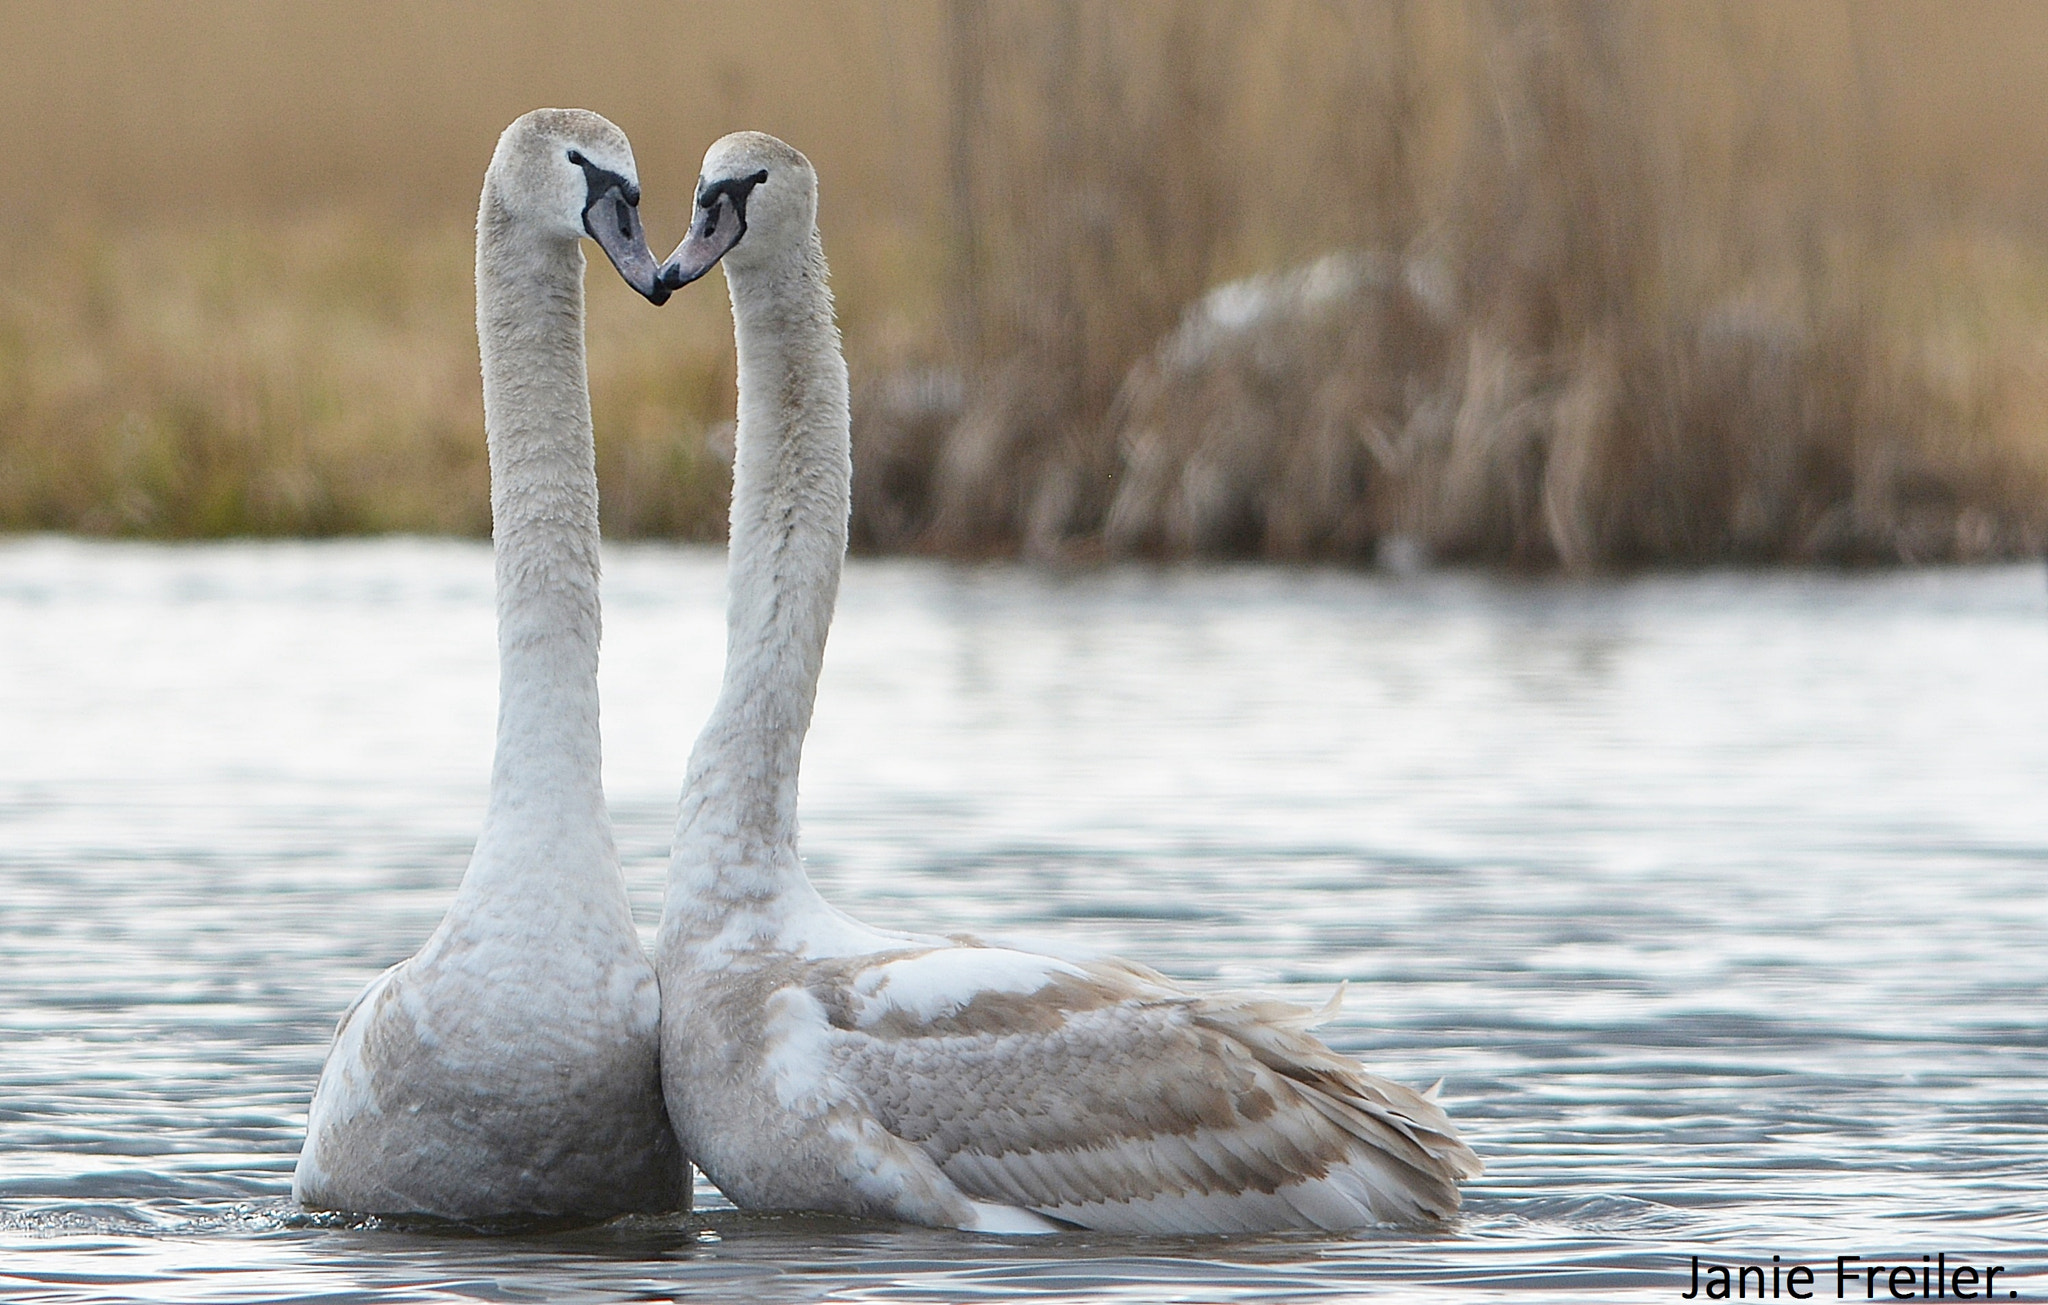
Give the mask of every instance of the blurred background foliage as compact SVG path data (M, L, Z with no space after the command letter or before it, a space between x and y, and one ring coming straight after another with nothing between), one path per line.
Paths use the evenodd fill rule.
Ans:
M1 2L0 528L161 537L489 530L468 266L476 189L498 130L530 106L575 103L612 116L635 140L657 254L679 240L703 147L741 126L782 134L813 157L856 387L856 547L982 555L1471 560L1574 569L1661 562L1941 560L2038 553L2048 529L2048 7L2017 0L1793 0L1786 4L1139 0L535 4L530 2ZM734 377L723 293L698 288L654 312L598 263L591 278L590 352L605 521L614 536L719 537Z

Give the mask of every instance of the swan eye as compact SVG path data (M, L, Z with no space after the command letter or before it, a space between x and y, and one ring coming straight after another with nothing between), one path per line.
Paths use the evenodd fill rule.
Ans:
M580 168L588 167L588 160L582 155L580 151L572 148L567 153L568 161Z

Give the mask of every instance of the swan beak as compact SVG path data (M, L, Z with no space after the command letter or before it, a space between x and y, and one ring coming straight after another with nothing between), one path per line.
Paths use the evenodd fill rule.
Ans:
M602 248L626 283L657 306L666 302L671 294L647 244L637 207L637 193L629 198L618 186L610 186L591 200L584 213L584 229Z
M722 193L715 196L708 205L700 208L697 219L686 238L663 265L660 271L661 282L667 290L678 289L703 276L740 240L745 231L744 217L734 207L729 196Z

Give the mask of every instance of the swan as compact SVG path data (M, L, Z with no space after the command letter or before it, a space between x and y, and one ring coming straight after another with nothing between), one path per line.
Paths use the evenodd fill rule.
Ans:
M628 138L612 123L590 111L537 109L504 130L486 173L477 223L477 315L492 490L500 678L496 747L484 824L452 906L420 952L376 977L343 1015L313 1097L292 1193L307 1208L458 1219L595 1218L689 1207L688 1172L664 1113L658 1074L658 983L636 933L601 786L598 710L599 546L596 474L584 350L582 237L594 237L630 285L658 305L668 299L638 219L639 188Z
M1118 960L1075 962L979 941L872 929L826 903L798 859L796 781L846 545L850 476L848 383L816 224L816 174L801 152L770 136L741 132L715 142L704 161L690 234L663 268L664 283L680 288L722 261L732 304L739 368L725 674L720 695L689 760L658 937L664 1093L685 1152L740 1207L804 1209L985 1232L1030 1233L1068 1225L1143 1233L1212 1233L1426 1223L1451 1216L1479 1164L1433 1099L1366 1072L1307 1033L1311 1012L1273 1001L1192 993L1151 969Z

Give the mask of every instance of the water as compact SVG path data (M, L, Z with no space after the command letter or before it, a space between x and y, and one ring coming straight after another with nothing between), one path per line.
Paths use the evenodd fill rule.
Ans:
M410 542L167 548L24 540L0 545L0 1297L9 1301L968 1300L1677 1299L1691 1262L1819 1264L1817 1299L1833 1299L1835 1255L2007 1265L1999 1289L2048 1297L2048 587L2038 567L1851 576L1687 576L1580 585L1247 570L1045 572L869 562L849 568L805 772L806 849L827 896L877 923L1043 937L1125 953L1191 980L1319 1000L1352 980L1330 1041L1405 1082L1433 1081L1489 1168L1442 1234L1152 1241L1079 1234L1024 1242L736 1211L703 1186L698 1214L541 1236L489 1236L304 1217L286 1195L306 1103L335 1016L366 980L429 933L460 874L483 804L495 696L489 554L478 545ZM608 782L640 920L654 921L675 789L720 664L722 560L714 553L633 547L608 554L604 695Z

